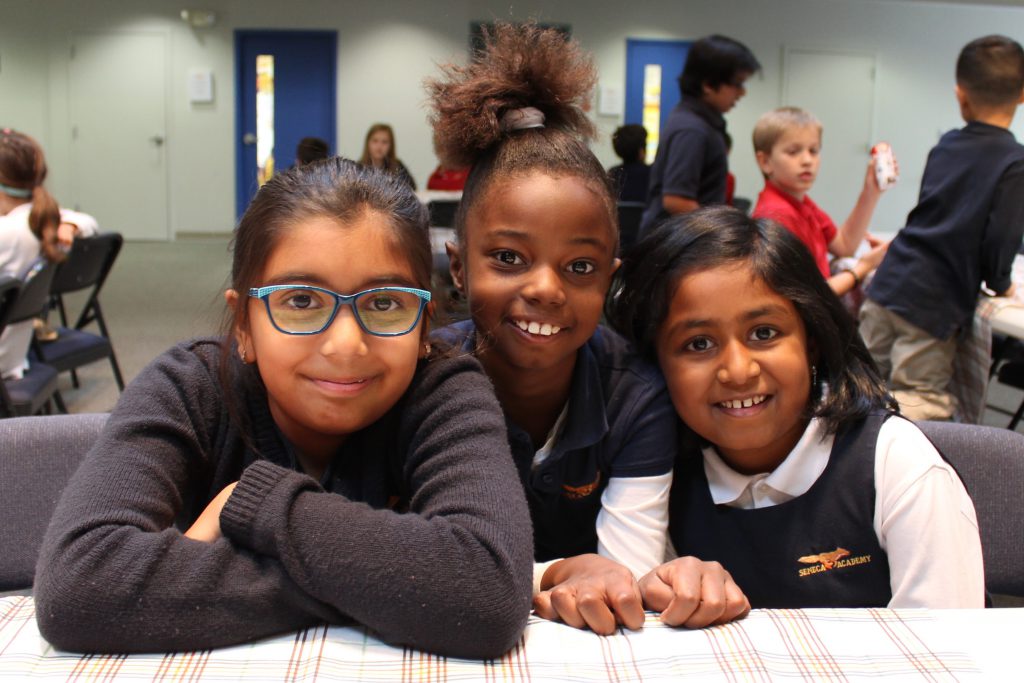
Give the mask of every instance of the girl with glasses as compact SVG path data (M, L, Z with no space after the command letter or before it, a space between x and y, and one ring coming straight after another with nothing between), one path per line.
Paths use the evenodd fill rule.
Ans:
M184 342L155 360L126 390L101 437L64 493L44 542L35 591L40 630L55 646L80 651L168 651L223 646L325 622L359 621L388 641L459 657L497 657L517 641L529 613L531 548L528 511L521 493L503 486L514 474L499 406L475 359L443 356L427 342L432 261L425 210L404 183L387 174L336 158L278 174L260 190L236 229L226 336Z
M509 437L520 478L505 482L511 495L524 487L533 514L536 606L539 615L608 634L619 624L638 629L645 620L636 579L663 561L676 420L658 370L635 356L621 337L599 325L603 303L618 262L616 205L604 167L586 145L595 129L583 109L597 76L590 58L560 32L531 26L499 25L488 38L485 50L467 67L451 66L430 87L434 110L435 145L446 166L472 166L455 220L457 242L448 246L453 282L467 298L471 319L440 331L439 335L478 357L492 380L509 424ZM679 590L690 626L732 619L746 610L746 600L722 568L691 559L691 583Z

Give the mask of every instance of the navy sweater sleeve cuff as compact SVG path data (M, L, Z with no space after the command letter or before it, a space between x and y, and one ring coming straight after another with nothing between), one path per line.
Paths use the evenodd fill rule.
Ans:
M224 506L220 516L221 529L224 536L240 545L254 550L258 550L254 532L256 519L264 502L270 493L281 480L287 477L290 471L267 461L256 461L244 470L240 479Z

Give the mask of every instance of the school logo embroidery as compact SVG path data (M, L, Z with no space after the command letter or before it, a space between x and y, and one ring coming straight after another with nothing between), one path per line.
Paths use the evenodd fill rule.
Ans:
M818 554L799 557L797 562L814 565L799 570L798 575L802 577L831 570L835 568L841 568L863 564L870 563L871 555L864 555L850 558L850 551L839 546L835 550Z
M591 483L580 486L572 486L565 484L562 485L563 491L563 495L570 500L577 501L591 495L597 489L601 479L601 474L598 470L596 479Z

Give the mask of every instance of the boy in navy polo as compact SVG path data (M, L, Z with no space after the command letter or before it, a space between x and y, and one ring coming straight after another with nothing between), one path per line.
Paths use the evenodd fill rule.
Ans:
M946 133L929 154L917 205L908 216L907 224L894 239L867 292L868 299L860 311L860 330L870 351L888 381L904 415L912 419L952 419L957 406L949 388L958 337L970 330L978 292L982 281L994 292L1012 294L1011 265L1024 233L1024 149L1008 129L1019 104L1024 100L1024 51L1019 43L1005 36L991 35L972 41L961 50L956 67L956 95L966 127Z
M754 54L742 43L722 35L713 35L698 40L690 47L683 71L679 78L681 100L666 121L651 174L647 197L647 204L641 224L641 234L668 216L691 211L700 206L725 203L728 168L725 134L726 124L723 117L745 93L744 82L761 68Z

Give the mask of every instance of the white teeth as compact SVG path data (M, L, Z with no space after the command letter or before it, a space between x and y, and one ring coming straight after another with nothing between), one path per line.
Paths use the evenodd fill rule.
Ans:
M760 395L744 399L730 400L721 402L721 406L732 409L748 408L766 401L766 396L761 395Z
M520 320L513 323L522 330L537 335L546 336L550 336L558 333L561 329L560 327L546 323L529 322Z

